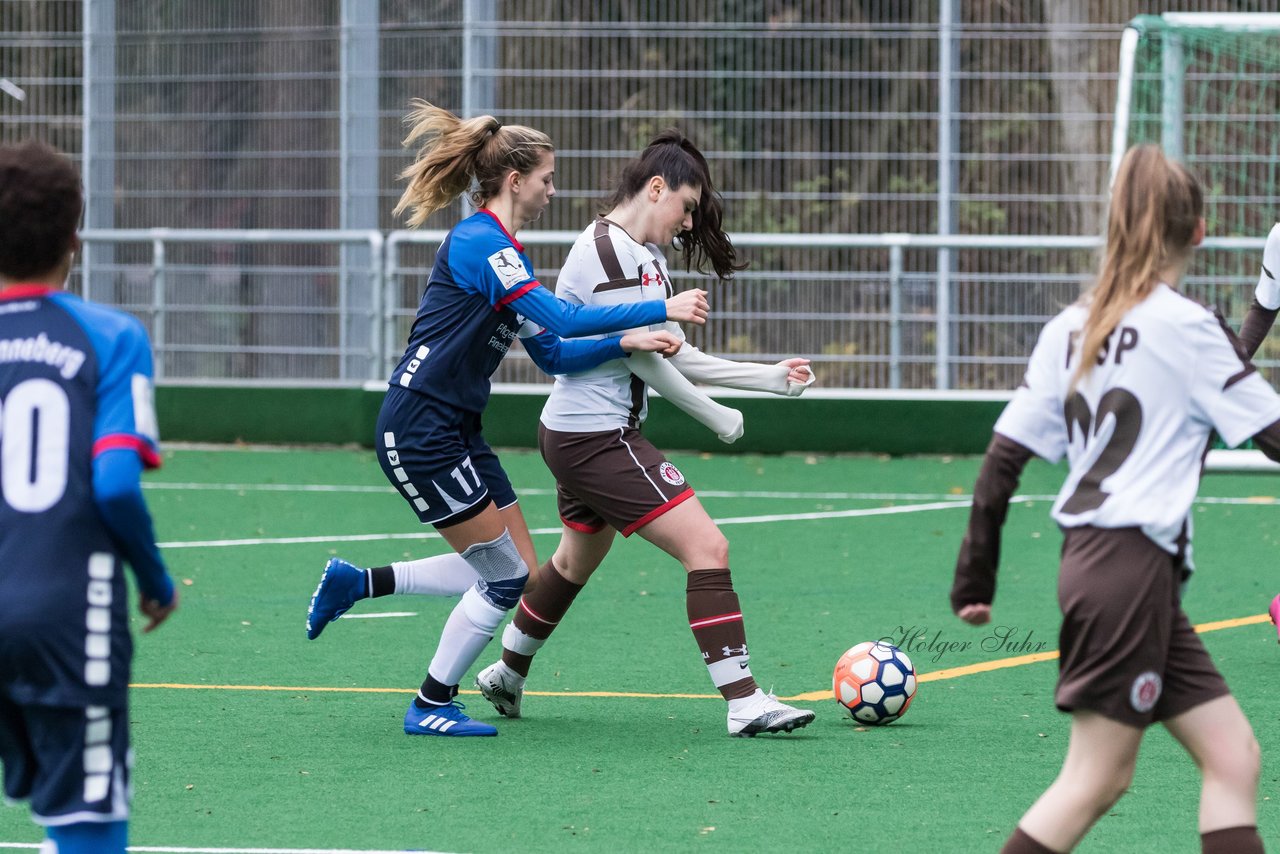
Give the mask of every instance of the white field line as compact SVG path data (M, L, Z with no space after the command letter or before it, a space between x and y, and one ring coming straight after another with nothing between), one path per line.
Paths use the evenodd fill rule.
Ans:
M790 500L893 500L916 501L967 501L973 497L967 494L933 493L822 492L747 490L699 490L697 495L707 498L740 498ZM164 482L143 482L145 490L176 491L286 492L356 494L397 494L392 487L375 485L313 484L283 484ZM1260 495L1245 497L1197 497L1195 504L1279 504L1280 499L1275 496ZM518 495L547 496L556 494L554 489L538 488L522 488L517 490ZM1018 495L1012 501L1054 501L1056 495Z
M166 549L236 547L240 546L285 545L441 539L440 534L432 529L414 532L308 536L162 542L157 545ZM868 517L951 509L971 506L971 496L940 496L949 500L888 507L718 518L713 520L718 525L749 524ZM1195 503L1202 504L1245 506L1273 506L1279 503L1272 495L1237 498L1198 498ZM1010 503L1047 502L1057 499L1052 495L1015 495ZM529 532L537 537L561 534L560 527L534 528Z
M368 619L387 618L410 617L418 616L417 612L402 612L358 613L359 614L346 613L342 615L342 619Z
M384 850L362 849L300 848L274 848L238 847L234 848L143 846L128 846L126 850L130 852L155 852L159 854L404 854L409 851L418 854L445 854L445 852L429 852L422 849L404 849ZM18 843L0 842L0 849L18 849L37 850L41 848L41 843Z
M341 535L164 542L158 544L162 549L209 548L266 545L284 545L373 541L441 539L441 534L433 530L408 533ZM801 521L838 518L890 515L970 506L968 500L956 500L914 505L805 513L721 518L713 520L719 525L752 524L766 522ZM560 535L562 528L550 527L530 530L531 535Z
M389 485L295 484L161 482L143 482L143 489L150 490L264 492L339 493L366 494L399 494ZM698 489L697 494L704 497L815 500L942 500L969 496L937 493L810 492L788 491L761 491L755 490L739 491ZM556 490L545 488L517 488L517 495L542 496L554 495Z

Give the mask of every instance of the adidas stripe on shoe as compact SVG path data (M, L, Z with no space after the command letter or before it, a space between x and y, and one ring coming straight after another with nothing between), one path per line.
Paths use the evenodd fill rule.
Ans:
M462 737L471 736L496 736L499 732L493 726L472 720L462 710L465 706L455 701L447 705L422 708L411 702L404 718L404 733L411 735L424 735Z

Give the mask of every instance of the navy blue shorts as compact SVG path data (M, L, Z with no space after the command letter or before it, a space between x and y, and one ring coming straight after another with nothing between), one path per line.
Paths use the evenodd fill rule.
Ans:
M129 746L128 713L125 707L90 706L79 708L19 705L0 695L0 761L3 765L5 796L13 801L29 800L34 821L45 826L84 822L116 821L128 819L130 797L132 754Z
M509 480L496 455L483 438L479 414L459 409L432 397L393 386L388 390L378 417L375 444L377 456L386 476L408 502L422 523L440 527L448 527L474 517L492 503L501 509L515 503L517 499Z

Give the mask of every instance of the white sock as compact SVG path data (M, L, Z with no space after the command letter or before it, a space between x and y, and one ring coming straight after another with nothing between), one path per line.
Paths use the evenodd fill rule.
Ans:
M733 699L728 701L728 712L735 713L741 710L749 704L757 702L764 692L758 688L750 697Z
M391 562L395 580L395 595L459 596L475 584L479 577L469 563L456 552L409 561Z
M501 673L504 682L508 685L514 684L517 687L523 687L527 677L522 676L512 669L503 661L500 659L492 666Z
M466 591L451 613L443 627L439 644L428 670L430 676L443 685L458 685L461 678L474 663L495 633L506 613L490 604L474 586Z

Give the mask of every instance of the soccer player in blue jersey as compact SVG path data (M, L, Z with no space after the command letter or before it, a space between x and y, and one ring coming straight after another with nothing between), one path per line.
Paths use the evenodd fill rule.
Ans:
M393 372L375 431L376 453L386 475L424 523L433 525L456 553L427 559L446 571L477 577L447 620L425 681L403 717L405 733L447 736L493 736L496 728L470 719L455 700L459 682L519 598L538 562L528 528L506 473L481 432L481 417L490 395L490 378L516 336L539 368L553 375L581 371L638 350L673 355L680 341L668 331L641 331L603 340L561 340L615 331L641 329L669 320L704 323L708 309L704 290L688 290L663 301L601 307L573 305L558 299L538 282L515 232L538 218L554 194L554 147L546 134L525 126L504 125L489 115L464 121L432 104L416 101L406 145L422 143L415 162L402 174L409 182L395 212L411 211L408 223L413 228L469 190L477 212L454 227L441 244L402 359ZM307 634L312 639L358 599L387 592L396 583L394 566L362 570L336 558L327 564L308 609Z
M139 483L141 469L159 466L149 341L139 321L120 311L90 303L62 291L78 242L75 231L83 205L79 178L69 159L46 145L30 142L0 149L0 752L7 798L29 800L35 821L47 829L46 850L64 854L112 854L126 851L131 762L126 700L132 654L123 564L129 563L137 580L146 633L161 624L177 606L177 594L158 551Z

